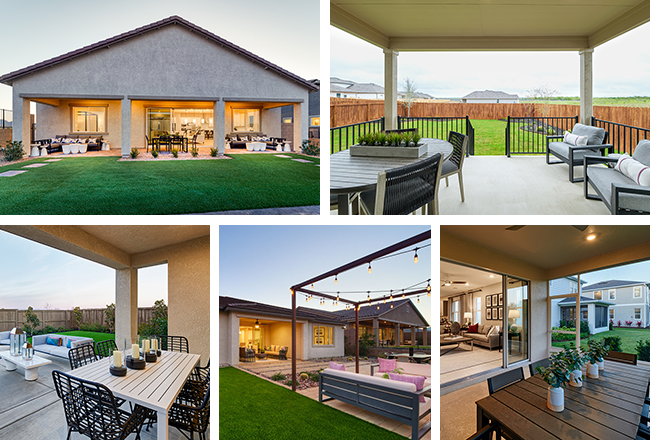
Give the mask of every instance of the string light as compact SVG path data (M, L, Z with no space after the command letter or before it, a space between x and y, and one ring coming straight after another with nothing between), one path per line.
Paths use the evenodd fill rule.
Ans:
M368 270L369 275L372 271L370 262L369 261Z
M393 308L393 304L391 302L390 308L392 309Z
M370 300L370 291L366 292L368 293L367 296L367 300Z
M378 311L380 307L378 303L377 307Z
M418 305L420 302L420 298L418 295L417 301Z
M386 298L384 295L383 299L383 303L386 304Z
M337 292L336 302L337 301L338 303L339 299L339 292Z
M335 278L335 284L339 283L338 282L338 277L337 279L338 275L336 273Z
M405 298L404 289L402 289L402 298Z
M418 248L417 247L415 248L414 263L418 263L418 261L419 261L417 252Z
M314 285L312 282L311 287L313 289L314 289Z
M427 296L429 297L431 296L431 292L430 279L427 286Z

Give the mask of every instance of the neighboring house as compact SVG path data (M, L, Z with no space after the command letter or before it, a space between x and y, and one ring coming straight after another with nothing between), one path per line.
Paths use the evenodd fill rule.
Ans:
M330 77L330 97L344 98L361 99L383 100L385 95L384 87L374 83L355 83L355 82L334 77ZM434 99L432 96L421 92L416 92L416 99ZM406 92L398 91L398 99L404 98Z
M112 149L120 149L123 156L128 154L131 148L145 145L145 137L164 132L174 132L199 125L213 130L215 145L222 155L225 150L225 137L228 133L244 131L278 137L281 133L280 106L293 106L294 129L291 139L294 151L308 135L308 93L319 90L316 85L228 41L177 16L173 16L2 76L0 82L13 87L13 140L23 142L25 150L29 150L30 125L29 112L31 102L36 102L38 122L36 139L68 134L102 136ZM34 29L45 38L49 29ZM183 116L189 110L200 116Z
M288 347L287 359L293 357L291 344L292 336L292 313L291 309L231 297L219 296L219 365L239 365L239 347L248 347L257 350L261 347L276 345ZM324 358L344 356L344 325L347 323L335 314L297 306L296 312L297 320L297 338L296 359L303 360L314 358Z
M515 94L510 94L500 91L484 90L486 91L475 91L469 94L462 97L461 99L463 103L519 103L519 96Z
M552 280L549 281L549 295L552 296L573 293L578 293L578 278L574 276L564 277ZM587 283L586 281L580 279L580 284L581 286Z
M637 327L637 322L641 322L641 327L646 327L650 326L650 299L648 283L640 281L620 280L610 280L584 286L582 290L583 296L596 299L601 299L611 303L608 313L608 322L610 318L616 327L621 320L621 326L626 326L625 321L633 321L632 327Z
M608 308L612 306L612 302L580 295L580 321L587 321L592 334L608 331L609 327ZM558 302L559 310L559 319L565 321L570 321L575 322L576 299L572 298L566 298ZM559 322L553 322L553 326L559 326Z

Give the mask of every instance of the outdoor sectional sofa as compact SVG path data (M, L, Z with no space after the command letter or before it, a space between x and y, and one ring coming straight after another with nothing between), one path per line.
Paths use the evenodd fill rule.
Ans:
M63 145L73 143L85 144L87 151L96 150L101 150L103 143L103 136L74 135L58 135L52 139L44 139L34 141L42 146L46 146L48 154L59 151L63 152Z
M420 397L431 391L431 386L424 386L422 390L416 392L416 384L391 380L344 371L335 370L327 368L322 371L319 376L319 401L324 402L336 399L376 414L410 425L412 429L411 440L419 439L432 429L430 421L419 430L419 420L431 413L431 399L424 396L424 403L420 402Z
M560 142L551 142L551 140L556 140L563 139L564 135L559 135L547 136L546 163L551 164L566 163L569 167L569 182L582 182L585 178L574 178L574 166L583 166L583 158L587 155L597 155L604 156L607 149L610 153L613 146L607 143L609 133L602 128L584 125L577 123L573 128L571 134L578 136L587 136L587 145L582 146L578 145L573 145L564 141ZM552 155L561 160L551 162L548 155Z
M245 134L231 133L226 136L226 140L229 144L229 148L234 149L246 149L249 142L262 142L266 144L268 149L276 149L278 144L284 142L284 138L279 138L269 137L261 133L249 133Z
M423 376L427 378L424 383L424 387L431 386L431 365L427 364L422 364L402 362L396 362L396 368L400 368L403 370L400 374L408 375L413 376ZM379 364L371 364L371 376L376 377L381 377L387 372L379 372ZM376 368L377 372L374 372Z
M0 332L0 345L10 345L10 339L9 339L11 331L4 331L4 332Z
M69 350L78 346L86 344L94 344L94 340L91 338L64 335L50 334L46 334L44 335L37 335L32 337L32 345L35 352L39 352L67 359ZM47 337L54 339L62 338L62 346L47 344Z
M606 157L594 156L585 156L584 160L585 174L584 190L586 198L590 199L601 200L612 214L650 214L650 185L649 176L641 177L645 173L650 173L650 171L642 168L650 166L650 140L641 140L637 145L631 159L638 162L637 167L640 171L633 174L634 180L626 175L615 167L604 167L600 164L606 163L612 166L617 164L621 156L617 154L613 154ZM589 184L596 191L597 195L589 194Z

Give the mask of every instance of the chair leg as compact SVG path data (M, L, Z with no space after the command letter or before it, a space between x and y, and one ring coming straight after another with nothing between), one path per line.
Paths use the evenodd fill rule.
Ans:
M448 177L445 177L446 185L448 188L449 184Z
M464 188L463 183L462 172L463 171L459 170L458 174L460 190L461 194L461 201L464 202Z

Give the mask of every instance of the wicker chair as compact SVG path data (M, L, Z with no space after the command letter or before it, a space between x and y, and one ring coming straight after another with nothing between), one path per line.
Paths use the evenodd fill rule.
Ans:
M160 339L160 350L182 352L189 353L189 343L186 337L182 336L163 336L159 335L155 337Z
M120 440L125 439L132 433L136 433L136 439L140 439L140 431L145 420L152 412L144 407L136 405L132 413L119 408L111 391L104 385L77 378L56 370L52 374L57 396L62 400L67 424L69 428L67 439L69 440L72 432L77 432L94 440Z
M73 370L82 366L89 364L98 360L98 358L95 352L95 348L94 344L86 344L75 347L69 350L68 355L71 369Z
M255 359L255 354L253 350L245 347L239 347L239 361L242 362L255 362L256 358Z
M195 432L199 434L199 440L206 440L206 431L209 424L210 416L210 383L209 366L206 375L202 381L188 380L183 387L176 400L170 409L168 416L169 418L169 425L175 427L188 438L192 439ZM183 431L188 431L191 436L187 437Z
M198 382L202 382L206 380L206 378L209 378L210 366L210 359L205 367L196 366L190 376L189 380L197 381Z
M464 190L462 174L462 169L468 143L468 136L462 134L451 130L448 137L448 141L453 145L453 151L451 157L443 163L441 173L441 178L445 178L446 186L449 186L448 177L454 174L458 174L461 197L461 201L464 202Z
M400 215L411 214L421 207L424 214L425 206L428 206L429 214L438 214L438 199L437 194L441 172L442 155L437 153L432 156L411 164L385 171L379 174L376 190L364 192L360 194L361 213L380 215Z
M113 351L118 350L118 348L114 340L109 340L103 341L96 343L95 347L97 355L101 358L105 358L112 355Z

